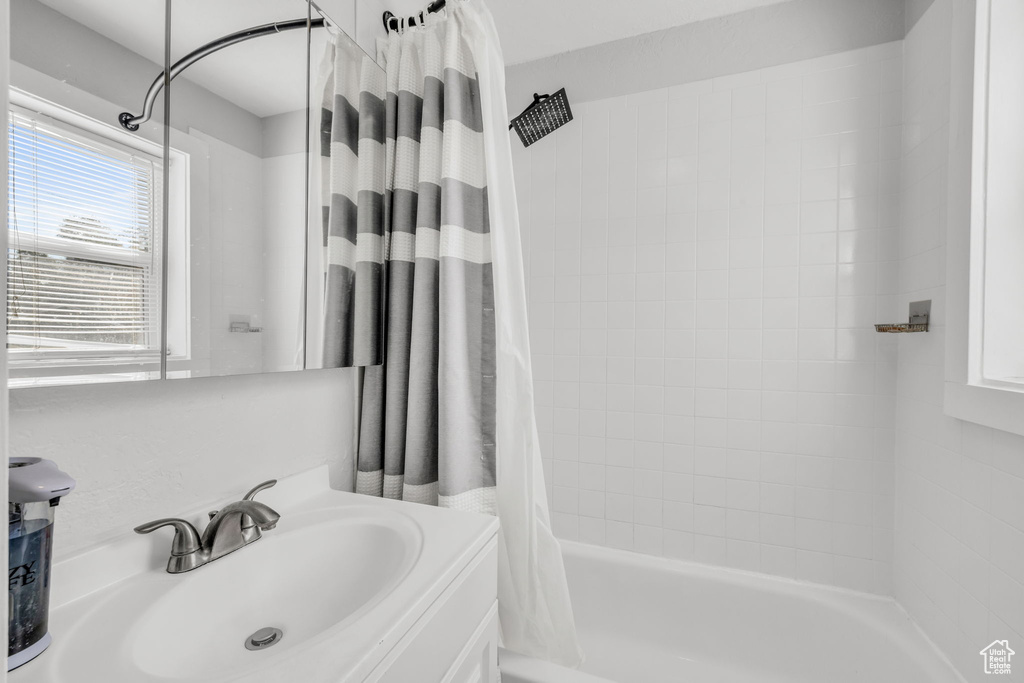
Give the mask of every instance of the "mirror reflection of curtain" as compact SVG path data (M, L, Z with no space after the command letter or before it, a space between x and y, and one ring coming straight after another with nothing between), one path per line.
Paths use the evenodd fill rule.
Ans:
M323 84L320 116L320 190L323 228L323 327L321 331L323 367L328 368L374 365L382 361L382 292L385 248L384 223L384 170L385 76L380 67L346 36L332 36L322 63L319 81Z

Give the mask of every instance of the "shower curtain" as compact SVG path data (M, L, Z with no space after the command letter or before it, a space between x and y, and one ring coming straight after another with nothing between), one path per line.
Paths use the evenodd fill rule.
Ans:
M559 545L551 533L534 412L523 270L504 90L504 65L492 18L481 0L450 0L443 15L429 14L425 25L392 33L380 45L380 60L386 69L386 175L383 188L385 299L384 364L364 370L357 461L357 492L498 515L500 520L498 593L502 642L510 649L573 667L581 662ZM333 82L332 100L359 110L350 97L367 98L367 87ZM327 215L334 211L333 194L354 192L340 185L328 187ZM352 295L341 306L355 306Z
M319 323L306 337L314 342L307 349L307 358L322 358L323 368L363 366L381 362L382 272L384 268L385 236L383 220L385 156L384 140L386 83L379 66L346 37L332 36L320 65L318 81L322 96L319 114L320 194L322 213L322 247L311 255L319 256L322 279L311 283L316 286L312 299L323 301Z

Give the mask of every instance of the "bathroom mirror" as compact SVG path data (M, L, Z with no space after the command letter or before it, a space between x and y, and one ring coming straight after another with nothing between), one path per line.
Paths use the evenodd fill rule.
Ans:
M227 0L174 3L169 32L165 32L165 0L141 0L128 12L115 0L20 0L12 4L11 248L8 263L8 319L12 386L202 377L379 363L384 244L356 240L355 233L383 234L383 98L366 126L357 90L352 144L332 158L332 106L324 107L325 61L344 64L345 73L375 72L374 80L383 83L383 71L321 10L303 0ZM164 148L163 97L159 82L168 33L172 74L168 142ZM332 191L335 215L342 199L351 203L349 250L331 230ZM255 27L264 27L259 37L240 39ZM322 139L323 110L328 110L327 138ZM348 307L331 303L340 291ZM163 201L165 158L167 182L166 213Z
M175 2L172 13L170 47L172 64L198 49L208 53L178 74L170 84L170 187L172 198L168 206L167 378L183 378L303 370L303 284L306 223L306 157L308 4L303 0L219 0L212 2ZM232 35L242 31L258 32L263 26L264 35L229 44Z
M117 125L117 115L136 102L163 67L164 0L136 0L126 13L124 3L102 0L87 3L74 0L18 0L11 4L11 107L9 113L9 229L7 326L11 387L157 378L160 374L160 235L163 155L163 131L159 115L131 134Z
M370 291L379 299L382 268L366 268L366 257L356 254L355 231L378 232L383 218L383 127L368 124L356 90L354 110L332 97L323 105L323 93L333 77L325 62L338 63L346 81L368 68L383 85L383 71L325 14L304 0L221 0L175 3L171 28L171 62L198 49L208 53L171 82L170 195L189 199L169 202L167 353L167 378L212 376L362 365L379 362L379 358L363 353L329 354L337 337L363 339L362 325L377 331L381 323L381 307L346 309L333 305L338 289ZM352 141L340 135L330 138L330 124L340 118L356 132ZM263 34L215 50L234 33ZM336 231L326 216L343 213ZM333 233L352 227L349 241ZM322 141L321 122L326 121L328 138ZM378 139L364 142L362 133Z
M310 115L310 217L307 261L306 368L330 368L375 365L383 361L385 271L384 267L385 175L386 168L385 117L387 94L385 71L333 20L351 12L351 4L341 0L322 0L313 10L326 19L327 29L313 32L311 44ZM353 20L353 34L359 31Z

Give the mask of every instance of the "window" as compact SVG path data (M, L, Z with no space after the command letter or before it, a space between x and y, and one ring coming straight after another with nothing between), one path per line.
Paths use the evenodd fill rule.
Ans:
M978 340L977 382L991 385L1003 385L1024 390L1024 270L1020 267L1024 256L1024 197L1020 190L1024 181L1024 130L1020 127L1024 112L1024 93L1019 86L1024 70L1024 8L1018 3L991 3L987 22L980 25L988 30L987 52L981 62L987 65L985 78L976 85L977 97L984 99L984 138L978 140L985 188L978 197L980 213L973 229L977 231L978 258L972 265L976 272L980 333Z
M9 186L7 304L8 348L12 368L24 362L87 366L133 363L158 358L160 338L160 247L158 237L161 161L159 157L100 136L76 125L12 106L9 121Z
M950 123L946 293L949 326L945 341L946 353L944 409L951 416L1018 434L1024 434L1024 293L1024 195L1019 191L1024 181L1024 94L1019 85L1024 66L1024 4L977 0L973 27L969 21L954 21L953 52L950 62ZM975 40L968 38L972 27Z

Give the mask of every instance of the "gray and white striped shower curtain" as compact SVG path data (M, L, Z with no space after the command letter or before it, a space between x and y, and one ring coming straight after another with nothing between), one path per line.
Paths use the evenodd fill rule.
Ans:
M384 136L386 83L380 68L351 41L343 36L330 40L322 67L321 80L324 84L320 115L321 198L323 223L324 275L323 366L328 368L370 365L381 361L382 343L382 288L386 241L383 221L385 160Z
M550 528L535 417L521 250L504 91L504 64L494 21L482 0L448 0L444 16L428 15L426 26L388 35L378 60L386 65L386 96L369 84L332 84L331 101L342 93L342 110L371 111L384 102L386 142L373 145L359 132L358 181L331 181L326 188L328 225L333 236L335 204L350 219L344 260L329 262L356 265L344 270L339 302L357 324L366 319L356 313L363 274L380 264L388 280L383 304L386 326L381 338L384 364L364 368L356 487L359 492L494 514L501 518L497 548L499 612L502 642L512 650L570 666L581 662L559 545ZM385 228L379 241L365 236L373 231L362 222L363 202L376 202L378 186L363 171L363 146L384 151L388 169L379 187ZM351 348L373 351L372 332L355 328ZM333 193L347 197L350 203L334 200Z
M383 264L386 276L384 364L365 368L358 450L357 492L494 514L495 510L495 355L493 282L479 87L471 53L456 31L420 31L391 36L385 55L387 67L385 118L387 170L381 195L373 181L379 145L370 137L377 122L381 86L365 67L338 64L324 101L334 103L334 115L321 117L329 130L330 174L324 207L329 240L325 337L325 367L360 364L376 352L376 329L369 324L380 294L372 288L374 270ZM378 204L382 207L386 237L382 243L374 232ZM358 158L350 155L358 139ZM343 333L347 320L353 332Z

